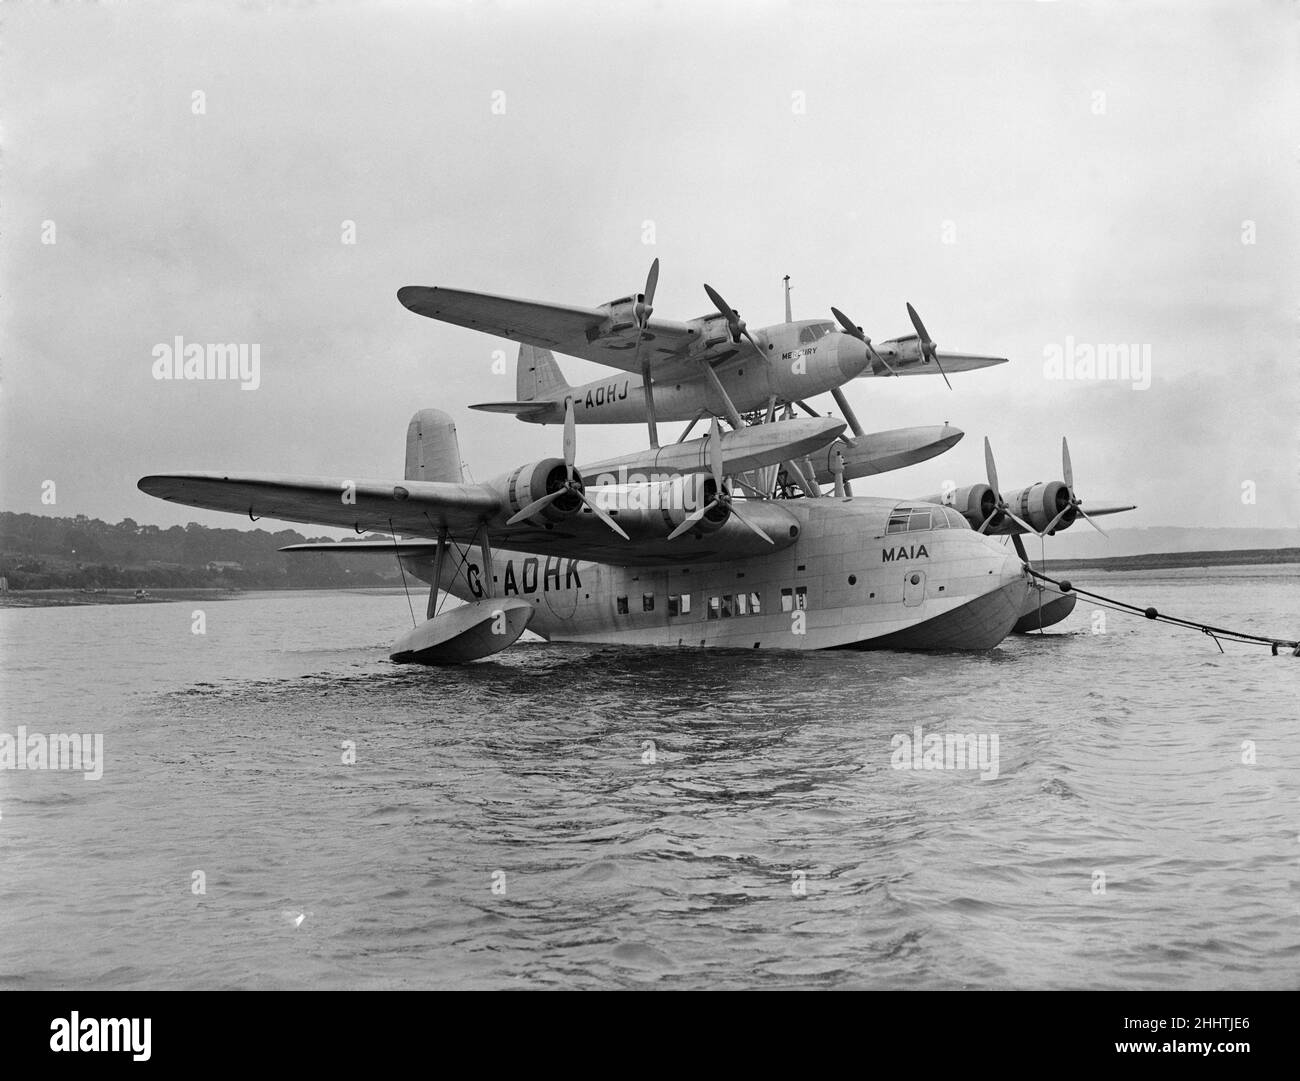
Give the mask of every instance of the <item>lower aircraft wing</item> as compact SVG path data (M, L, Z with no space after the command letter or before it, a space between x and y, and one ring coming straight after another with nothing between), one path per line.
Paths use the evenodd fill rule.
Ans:
M764 529L773 541L762 539L733 517L711 532L670 541L666 537L673 527L668 510L643 505L605 508L630 538L619 537L587 509L549 524L528 519L509 525L512 510L500 493L485 485L421 481L357 480L281 475L230 475L210 472L146 476L137 483L142 492L174 503L249 516L255 521L263 517L370 532L381 532L433 539L445 528L450 541L472 545L486 526L491 545L516 551L631 567L728 559L769 552L792 544L798 532L793 514L770 503L746 504L744 515ZM340 543L340 553L354 546Z

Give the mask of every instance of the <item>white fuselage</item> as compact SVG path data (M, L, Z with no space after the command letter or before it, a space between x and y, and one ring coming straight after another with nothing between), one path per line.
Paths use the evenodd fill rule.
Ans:
M741 413L765 409L772 399L781 402L807 399L839 387L868 368L869 359L861 343L843 333L821 330L822 324L796 324L762 331L761 340L767 349L766 357L728 362L728 354L740 353L739 347L711 355L711 362L726 393ZM547 423L562 419L564 398L572 396L577 423L642 423L646 416L644 391L641 376L622 372L556 393L554 413L520 417L529 421ZM693 419L703 411L723 412L724 405L702 375L689 374L678 379L653 379L656 418L668 421ZM800 341L801 330L808 340Z
M1021 613L1029 586L1021 561L998 544L964 527L953 527L937 508L911 503L915 517L897 514L895 500L826 498L789 501L782 504L801 521L800 539L780 551L728 562L684 562L674 566L630 567L498 551L493 554L493 584L485 583L478 550L465 551L466 565L453 577L458 560L447 560L441 586L465 600L496 596L531 599L536 609L528 628L546 639L640 645L807 649L862 647L989 649L1008 634ZM427 581L432 572L428 561L408 560L407 568ZM935 510L943 528L932 528Z

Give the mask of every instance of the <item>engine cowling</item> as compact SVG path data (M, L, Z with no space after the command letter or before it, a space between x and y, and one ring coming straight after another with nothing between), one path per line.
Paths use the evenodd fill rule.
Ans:
M560 458L548 458L520 466L509 473L493 479L487 483L502 495L506 503L505 514L507 518L539 499L565 487L568 476L564 460ZM537 518L558 523L582 511L583 503L578 494L570 490L537 513ZM578 480L581 486L580 474Z
M1039 532L1043 531L1062 510L1066 511L1052 532L1054 533L1071 525L1078 518L1078 510L1071 505L1071 494L1069 489L1062 481L1039 482L1028 487L1004 494L1009 509L1032 525Z
M673 484L670 497L660 504L667 532L672 532L695 510L710 503L716 495L717 485L713 477L702 473L686 474ZM726 524L731 516L730 509L722 504L710 508L695 525L692 531L703 535L715 532Z
M991 487L986 484L978 484L956 489L950 493L925 496L924 501L951 507L959 512L974 529L978 529L995 509L996 499ZM1000 514L990 523L989 531L993 530L1006 515Z

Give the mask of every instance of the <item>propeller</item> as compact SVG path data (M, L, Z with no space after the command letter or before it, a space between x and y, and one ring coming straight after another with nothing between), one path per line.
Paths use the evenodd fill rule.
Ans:
M730 494L724 486L721 434L718 420L714 416L711 423L709 442L710 464L715 487L713 498L695 510L669 534L668 540L673 540L689 531L714 508L725 508L734 517L770 544L774 544L770 536L756 524L750 521L734 506Z
M838 308L831 307L832 313L841 325L845 333L863 343L874 360L878 361L892 375L897 377L899 373L893 369L873 347L870 339L866 337L862 327L855 324Z
M564 484L524 507L506 522L509 527L532 517L563 496L570 493L575 495L607 526L626 540L630 539L624 530L601 508L587 496L582 480L575 467L576 443L576 425L572 397L566 400L563 443L564 462L567 476Z
M643 340L653 308L654 296L659 275L659 260L657 256L653 261L648 274L642 299L634 305L634 317L637 323L638 331L633 360L634 369L639 359ZM658 447L657 425L651 381L651 367L649 357L639 363L642 377L650 444L654 448Z
M933 360L951 391L951 385L939 359L936 344L930 337L919 316L911 304L907 302L906 306L909 316L919 338L922 355L924 359Z
M749 331L745 322L734 309L729 306L721 295L705 282L704 288L710 299L722 315L727 319L728 325L733 341L739 342L742 336L751 343L760 356L764 355L762 349L757 340Z
M1082 510L1082 500L1075 495L1073 483L1073 474L1067 439L1063 435L1062 444L1062 452L1063 480L1069 494L1069 502L1056 516L1045 529L1043 533L1051 533L1062 519L1073 509L1103 536L1108 536L1100 526Z
M993 455L987 435L984 440L985 456L988 482L994 493L995 505L994 509L980 526L978 532L985 533L987 528L1000 511L1006 515L1028 532L1038 534L1037 530L1012 512L1001 494Z

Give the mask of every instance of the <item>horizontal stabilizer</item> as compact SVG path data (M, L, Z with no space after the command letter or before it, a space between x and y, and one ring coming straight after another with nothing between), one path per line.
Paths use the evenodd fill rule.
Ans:
M472 404L469 408L481 411L526 416L541 415L554 412L559 419L563 419L563 415L558 405L548 401L509 401Z

